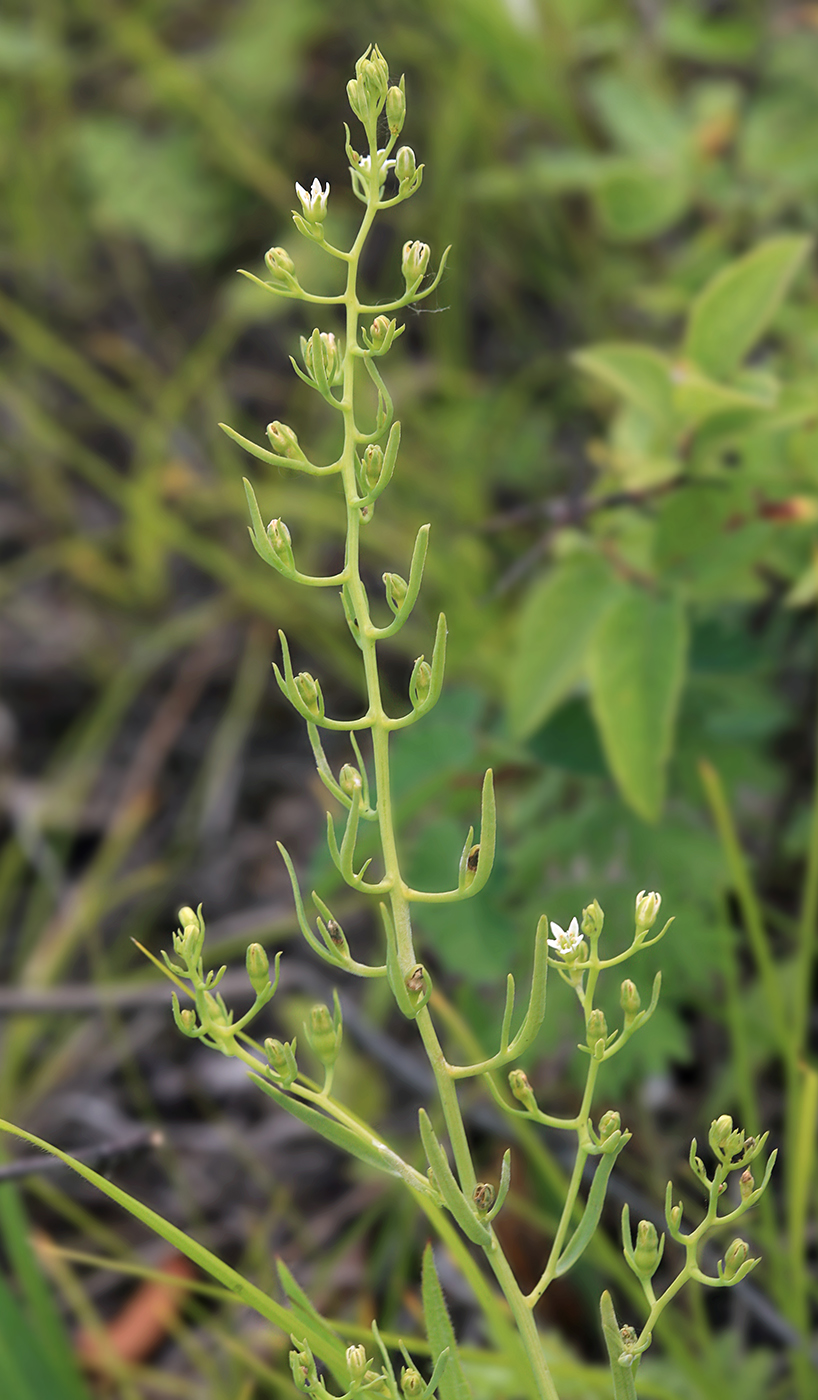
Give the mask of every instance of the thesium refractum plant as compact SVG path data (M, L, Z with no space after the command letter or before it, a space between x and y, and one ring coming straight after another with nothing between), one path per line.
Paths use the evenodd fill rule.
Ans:
M415 660L403 713L387 713L379 668L379 646L403 628L419 596L430 526L419 530L406 578L389 571L382 578L391 621L376 625L361 568L360 541L397 466L401 430L378 365L402 331L396 315L432 294L443 278L448 248L431 274L431 249L419 240L405 242L400 266L405 289L388 304L369 304L358 286L362 252L375 218L414 195L424 174L409 145L399 145L406 113L404 83L393 84L377 46L367 49L346 92L366 138L364 155L346 140L353 191L364 211L351 248L337 248L327 238L330 186L297 187L296 229L346 270L343 290L320 296L302 287L290 253L276 246L266 254L267 280L246 273L265 293L318 306L338 320L303 337L296 372L338 416L344 442L335 461L313 462L291 427L273 421L264 448L225 426L228 435L253 456L275 467L319 477L340 477L347 514L344 566L320 578L300 572L291 532L280 518L264 524L252 485L245 481L254 548L287 585L338 589L348 629L361 654L368 706L358 719L340 720L327 715L320 680L294 671L285 635L275 680L307 725L320 779L347 814L342 835L329 814L326 836L332 860L349 887L377 903L385 952L377 965L358 960L330 907L315 893L316 933L309 920L292 861L282 846L302 934L315 954L340 973L386 980L401 1013L417 1027L434 1078L438 1102L420 1111L417 1160L408 1161L332 1094L343 1029L340 1002L312 1007L305 1035L323 1078L315 1081L300 1068L296 1042L253 1041L248 1028L277 990L279 953L272 979L266 952L256 943L247 949L247 970L256 1002L236 1021L217 990L223 971L205 971L203 912L185 906L165 970L174 983L173 1014L182 1033L243 1062L255 1083L276 1104L367 1165L401 1180L436 1230L456 1249L479 1293L489 1329L509 1369L509 1394L560 1400L533 1309L548 1288L582 1258L599 1225L611 1172L631 1135L611 1110L594 1122L594 1096L600 1074L654 1012L661 986L658 974L646 1006L630 978L620 984L621 1023L610 1029L596 999L599 978L662 939L671 921L659 927L660 894L642 891L636 896L633 937L624 951L602 953L604 913L594 899L565 930L541 917L535 935L530 992L524 1016L514 1030L515 984L510 974L496 1052L457 1064L443 1050L438 1025L468 1044L414 943L412 905L456 903L479 896L491 874L495 842L495 805L491 770L483 782L479 836L470 828L448 890L413 889L404 876L394 819L390 777L390 747L400 731L423 720L442 694L447 633L445 617L439 617L430 659ZM191 1239L83 1165L47 1147L187 1254L236 1295L292 1335L291 1368L296 1391L316 1397L417 1396L459 1400L475 1393L453 1336L430 1248L423 1259L423 1297L430 1358L425 1376L405 1349L399 1369L374 1324L371 1345L350 1344L313 1309L285 1269L280 1274L292 1308L286 1310ZM750 1168L765 1148L766 1137L746 1137L726 1115L715 1119L709 1132L710 1170L691 1144L690 1167L707 1197L703 1219L687 1231L670 1182L664 1212L677 1268L654 1289L665 1242L649 1219L639 1222L634 1240L626 1205L622 1221L624 1256L644 1296L644 1323L619 1327L609 1293L602 1293L602 1323L616 1400L636 1395L639 1363L668 1304L688 1281L719 1288L737 1285L757 1264L743 1239L733 1238L715 1272L705 1270L700 1250L714 1232L733 1227L764 1193L776 1155L771 1153L758 1183ZM575 1141L574 1163L548 1255L534 1288L522 1291L494 1225L507 1200L512 1176L512 1149L506 1149L498 1182L479 1181L459 1095L462 1082L481 1078L515 1136L538 1125L568 1133ZM545 1015L549 967L574 990L584 1022L580 1052L587 1061L585 1088L575 1115L564 1119L543 1111L519 1061L534 1044ZM322 746L321 730L348 733L352 754L336 776ZM356 855L361 822L377 830L380 865ZM490 1287L450 1222L481 1253L497 1287ZM367 377L375 389L374 421L366 421L363 390ZM596 1163L587 1191L583 1179L590 1158ZM726 1198L734 1175L739 1189Z

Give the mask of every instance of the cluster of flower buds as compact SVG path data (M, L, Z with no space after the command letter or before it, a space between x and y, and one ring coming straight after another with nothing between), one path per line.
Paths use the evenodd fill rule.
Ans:
M409 240L403 245L401 268L408 292L416 290L426 273L430 256L430 246L417 240Z
M205 927L200 905L197 913L189 906L182 907L178 912L180 928L173 936L173 950L186 966L195 966L201 958L205 935Z
M754 1137L746 1137L743 1129L734 1129L732 1118L728 1115L722 1115L711 1123L708 1138L709 1143L715 1155L725 1164L733 1164L738 1157L742 1163L751 1161L757 1154L759 1145Z
M387 106L387 117L390 127L397 133L402 127L405 116L405 96L403 79L399 87L390 87L388 66L376 44L368 48L365 53L356 63L356 76L347 85L347 95L351 109L367 129L373 130L381 111Z

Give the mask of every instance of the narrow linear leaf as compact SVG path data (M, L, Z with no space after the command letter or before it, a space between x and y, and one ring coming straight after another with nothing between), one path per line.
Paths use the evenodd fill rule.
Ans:
M629 1139L630 1134L623 1134L622 1140L616 1152L601 1156L597 1166L581 1220L574 1234L561 1255L555 1273L556 1278L562 1276L577 1262L595 1234L601 1215L605 1200L608 1181L617 1157Z
M638 1364L638 1360L630 1367L622 1366L619 1361L623 1348L622 1339L610 1294L606 1291L601 1296L600 1305L603 1333L610 1362L613 1384L614 1400L637 1400L636 1380L635 1375Z
M464 1196L450 1166L444 1150L434 1132L429 1117L422 1107L419 1111L419 1126L422 1143L437 1186L446 1205L462 1230L473 1243L487 1247L491 1240L491 1233L488 1227L479 1220Z
M630 589L603 616L592 638L589 656L592 707L609 765L625 800L644 820L655 821L659 816L664 794L666 765L671 749L678 702L684 674L687 649L687 624L684 610L679 600L658 598L642 590Z
M659 427L670 427L672 422L672 397L670 365L664 356L647 346L610 343L592 346L573 355L573 362L582 370L611 388L645 414Z
M77 1159L36 1136L0 1118L0 1129L54 1156L141 1222L154 1233L178 1250L204 1271L219 1281L232 1295L289 1335L292 1329L293 1314L179 1228ZM346 1375L343 1346L339 1346L336 1354L329 1354L323 1337L305 1321L300 1321L300 1331L310 1346L341 1379Z
M600 617L616 596L617 585L608 566L595 554L584 554L571 557L536 582L524 600L517 620L508 671L508 702L510 726L516 738L525 738L534 732L568 695L582 673L588 642Z
M719 272L707 285L693 303L688 322L684 352L705 373L718 379L731 375L769 326L791 283L810 251L812 244L810 238L788 235L769 239Z
M451 1322L437 1273L431 1244L427 1243L424 1252L422 1264L422 1294L425 1324L428 1338L435 1361L447 1347L449 1354L448 1361L440 1381L439 1390L440 1400L472 1400L472 1393L464 1375Z

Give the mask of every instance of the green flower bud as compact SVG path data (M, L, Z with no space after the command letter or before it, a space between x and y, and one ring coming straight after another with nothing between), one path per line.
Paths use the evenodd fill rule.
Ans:
M307 711L313 718L321 718L323 714L323 699L320 686L316 680L307 672L302 672L294 677L294 685L298 696Z
M637 1228L637 1241L634 1251L634 1260L637 1270L643 1277L650 1278L656 1271L661 1256L658 1235L655 1227L650 1221L641 1220Z
M266 530L267 537L274 552L283 565L288 569L294 569L294 560L289 529L279 517L269 523Z
M604 1051L608 1033L606 1019L602 1010L598 1008L591 1011L586 1024L586 1034L587 1044L594 1058L601 1058Z
M296 433L288 426L276 420L267 425L266 433L273 449L277 455L293 460L303 460L304 455L299 445Z
M484 1214L490 1210L495 1200L495 1191L493 1186L489 1183L478 1183L475 1187L473 1193L473 1201L479 1213Z
M366 1370L364 1377L364 1381L366 1384L366 1391L368 1395L373 1395L377 1397L389 1397L391 1393L383 1373L377 1373L371 1370Z
M518 1068L509 1072L508 1079L509 1085L512 1095L530 1111L537 1111L537 1102L526 1073Z
M332 332L319 332L319 352L321 356L323 373L329 386L332 387L341 383L343 378L343 361L336 337ZM314 335L308 339L302 336L300 341L303 359L308 372L312 378L316 380Z
M204 940L204 931L198 922L190 921L181 931L173 935L173 947L178 956L189 966L196 963L201 956ZM185 913L193 913L188 908Z
M742 1201L746 1201L752 1194L755 1188L755 1181L751 1170L748 1167L741 1175L739 1181L740 1193Z
M269 961L265 951L259 943L251 943L246 949L246 968L251 985L256 995L261 995L269 985Z
M403 327L398 330L396 320L388 318L384 315L380 315L372 322L369 332L363 331L362 336L365 346L372 354L379 355L385 354L390 348L396 336L402 333Z
M430 249L428 245L417 240L413 241L409 240L404 244L402 252L402 270L407 290L414 288L422 279L426 272L430 256Z
M179 923L182 928L195 924L198 928L199 923L199 919L195 911L190 906L185 906L179 909L178 914Z
M294 263L285 249L278 247L274 247L269 249L265 255L265 262L272 276L272 286L284 289L295 289L298 285L294 272Z
M342 1028L340 1024L336 1025L327 1006L323 1004L318 1004L312 1007L310 1014L310 1022L307 1034L310 1045L317 1056L326 1067L333 1065L337 1059L340 1050L342 1037Z
M643 890L637 895L635 903L635 918L637 935L648 932L655 922L661 905L661 895L655 892L647 892Z
M712 1122L709 1132L709 1142L712 1149L716 1154L721 1156L724 1148L733 1131L733 1119L728 1115L722 1115Z
M383 464L383 450L377 444L370 444L364 452L361 465L361 470L364 483L367 490L373 490L380 477Z
M749 1256L749 1245L740 1238L735 1238L725 1253L721 1275L726 1280L733 1279L747 1260Z
M405 94L402 87L392 85L388 90L386 100L386 115L390 134L397 135L402 129L405 120L406 108Z
M361 793L363 787L361 774L355 766L350 764L345 764L342 768L339 775L339 784L342 790L351 799L356 792Z
M600 1118L598 1128L598 1134L600 1141L605 1142L615 1133L620 1131L621 1121L620 1114L614 1110L609 1110Z
M421 1396L425 1389L425 1384L419 1372L413 1367L411 1368L403 1368L401 1375L401 1388L404 1395L408 1397Z
M415 154L410 146L402 146L397 152L395 160L395 173L399 183L403 186L415 178L417 168Z
M347 84L347 95L350 107L355 115L363 122L366 114L366 95L362 85L356 79L352 79Z
M397 614L407 594L408 586L405 580L400 576L394 573L384 573L382 577L385 587L387 601L393 613Z
M431 688L431 681L432 675L430 666L421 655L415 662L409 686L410 699L415 709L421 706L428 698Z
M311 1353L304 1342L302 1350L290 1350L289 1357L293 1379L297 1390L308 1395L313 1384L317 1383L318 1379L316 1365Z
M625 1014L626 1024L631 1023L641 1008L641 999L638 991L633 981L626 979L621 983L620 998L620 1005Z
M604 921L604 914L597 900L594 901L583 909L581 921L581 932L588 938L601 934Z
M354 1382L363 1378L368 1365L366 1350L363 1345L350 1345L346 1350L346 1362L350 1380Z
M680 1203L671 1208L669 1215L670 1224L677 1232L680 1228L683 1212L683 1205Z
M297 1044L296 1040L284 1044L277 1039L267 1038L264 1042L264 1051L269 1064L281 1081L282 1087L286 1089L290 1087L295 1080L298 1072L295 1054Z
M369 46L365 53L356 63L356 73L359 89L363 89L370 111L376 115L381 111L385 103L389 87L389 73L388 66L377 45Z

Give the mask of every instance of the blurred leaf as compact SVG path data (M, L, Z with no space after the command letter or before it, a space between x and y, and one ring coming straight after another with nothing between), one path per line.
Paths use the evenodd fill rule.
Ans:
M591 719L585 699L575 698L562 705L528 741L527 748L541 763L577 773L601 776L607 771L597 731Z
M663 355L647 346L622 344L601 344L575 353L572 360L584 371L611 387L660 426L669 426L672 414L672 402L670 365Z
M211 257L227 243L230 231L228 186L203 169L196 140L184 134L170 132L160 137L149 137L131 122L111 116L85 119L73 134L73 149L78 171L91 194L93 219L101 229L139 238L156 256L193 262Z
M704 373L718 379L732 374L770 324L793 279L805 260L812 245L809 238L788 235L770 239L719 272L692 303L685 341L685 353Z
M523 738L532 733L566 697L582 673L588 641L599 618L617 595L617 583L609 568L596 554L584 553L571 556L535 583L523 601L517 621L507 676L507 686L510 728L516 737Z
M427 1244L423 1253L422 1274L422 1291L425 1326L435 1362L445 1349L449 1348L449 1358L439 1385L440 1400L471 1400L471 1392L463 1372L452 1326L437 1273L431 1244Z
M690 194L688 174L683 165L670 163L667 159L655 159L642 165L623 164L614 169L593 193L603 230L612 238L624 242L637 241L652 237L672 227L685 212Z
M610 767L626 801L647 821L656 821L663 801L666 764L671 748L676 712L684 673L687 644L687 622L680 601L657 598L644 591L631 590L608 609L594 631L589 654L592 705Z

